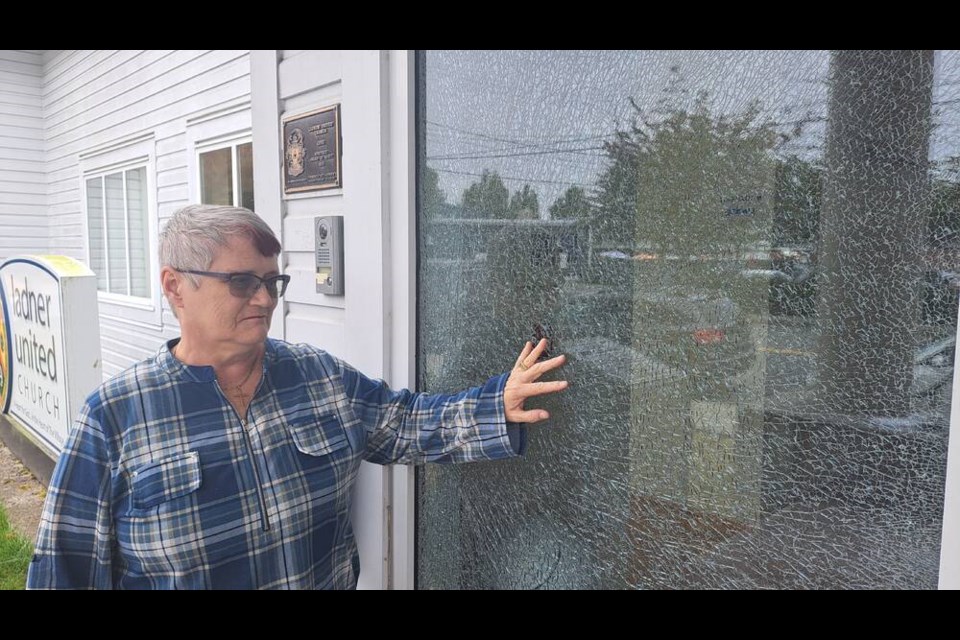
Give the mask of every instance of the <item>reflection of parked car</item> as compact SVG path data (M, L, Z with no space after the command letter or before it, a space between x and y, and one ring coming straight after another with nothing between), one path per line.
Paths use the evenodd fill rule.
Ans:
M643 351L657 360L678 368L704 382L720 383L744 370L754 360L755 346L750 336L749 320L728 292L681 285L650 291L640 291L635 295L634 320L635 334Z
M565 284L558 335L573 339L595 336L603 336L640 350L645 355L681 371L694 382L711 385L724 384L754 361L756 349L751 333L750 308L767 300L753 300L764 292L752 282L737 279L732 263L698 260L659 260L647 253L641 259L611 252L597 257L592 283L572 281Z
M801 284L810 280L814 273L810 252L801 249L787 248L776 248L766 252L751 252L746 261L746 267L740 273L742 277L763 279L775 285L783 283Z
M775 315L809 316L816 313L816 302L818 266L816 253L808 249L779 247L766 252L755 252L750 255L746 267L739 273L743 278L761 280L769 283L770 312ZM938 269L927 266L920 281L921 314L923 325L947 324L955 327L960 303L960 272L949 269Z
M816 283L816 274L814 254L810 250L800 247L776 247L768 251L754 252L748 256L746 267L740 271L741 277L763 281L769 284L769 309L771 314L778 315L809 316L815 313Z

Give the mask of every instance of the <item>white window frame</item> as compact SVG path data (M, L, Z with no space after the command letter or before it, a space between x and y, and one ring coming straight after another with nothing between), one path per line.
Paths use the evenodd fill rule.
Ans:
M389 375L394 388L416 389L417 297L416 119L415 97L416 89L415 51L411 50L391 50L387 69L389 88L386 101L389 106L387 147L390 158L385 159L389 185L390 224L388 241L391 251L388 282L390 316L392 320L388 339L390 360ZM387 489L389 572L388 589L411 590L415 587L416 537L415 466L391 465Z
M200 158L202 154L227 148L231 149L231 162L233 186L233 199L232 206L238 207L242 206L241 202L242 192L241 194L240 169L238 159L238 147L243 144L252 143L252 131L244 134L211 140L200 143L195 147L195 182L197 194L196 202L201 204L202 188L202 179Z
M200 112L188 118L186 129L190 203L201 203L201 187L200 154L225 148L232 147L231 153L234 176L234 206L240 206L240 193L238 177L239 167L236 148L239 144L253 143L251 105L249 97Z
M939 581L939 589L960 590L960 545L956 544L960 536L960 349L955 354L951 404L950 425L948 437L948 450L944 500ZM960 319L958 319L957 341L960 341Z
M89 215L87 209L87 180L123 172L132 169L145 168L146 186L148 271L147 276L150 292L147 297L136 296L98 290L100 315L134 324L157 327L161 325L161 308L157 246L158 242L158 229L156 183L156 145L154 135L152 133L123 139L80 153L78 163L81 200L83 238L86 263L90 265Z

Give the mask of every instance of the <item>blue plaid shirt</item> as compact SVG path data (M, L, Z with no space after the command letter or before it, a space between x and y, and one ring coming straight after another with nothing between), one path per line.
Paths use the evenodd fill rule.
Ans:
M88 398L54 471L27 580L27 588L311 588L356 588L359 559L350 520L352 489L362 459L377 463L467 462L520 455L525 446L523 429L505 422L503 396L506 373L454 396L394 391L319 349L268 339L263 377L244 421L221 393L212 368L184 365L164 345L155 358L143 361L107 382Z

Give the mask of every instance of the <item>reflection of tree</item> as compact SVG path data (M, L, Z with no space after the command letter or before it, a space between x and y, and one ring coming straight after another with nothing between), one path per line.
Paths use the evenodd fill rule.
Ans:
M484 169L480 181L469 186L463 193L463 213L466 218L503 218L508 210L509 200L509 192L498 173Z
M591 206L583 189L575 186L567 189L567 191L554 202L549 209L550 219L580 219L588 217L591 211Z
M526 184L511 196L500 175L495 171L484 169L481 175L480 181L472 184L462 193L462 217L476 219L529 219L534 220L539 218L539 200L536 191Z
M598 181L596 234L601 244L633 247L637 243L660 252L693 255L720 250L735 251L768 239L770 224L769 194L775 161L771 153L780 139L772 122L762 121L756 104L738 115L715 115L710 112L705 94L701 94L690 111L675 107L653 119L636 106L636 121L626 130L616 132L616 139L605 144L611 164Z
M508 217L518 219L539 219L539 206L538 197L535 191L526 183L522 189L515 192L510 201Z
M422 165L420 180L420 206L427 220L432 220L441 216L443 211L446 207L446 202L445 193L439 188L439 174L433 169L426 165Z
M610 158L611 163L598 180L595 202L596 215L593 225L593 230L597 245L601 247L632 247L634 242L636 221L636 209L639 166L643 156L641 144L646 138L645 132L635 127L630 131L617 131L617 141L605 144L605 151Z
M800 245L815 248L819 232L819 220L822 197L823 174L821 168L793 156L778 164L776 176L772 243L778 246L793 246Z

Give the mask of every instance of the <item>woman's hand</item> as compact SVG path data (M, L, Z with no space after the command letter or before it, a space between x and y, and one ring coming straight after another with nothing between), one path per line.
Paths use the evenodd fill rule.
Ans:
M568 387L568 381L535 382L545 373L561 366L565 363L565 355L560 355L541 362L536 362L547 347L547 339L542 339L535 347L528 341L521 353L506 383L504 394L504 402L507 421L515 423L535 423L549 418L549 413L542 409L524 410L524 402L528 397L558 392Z

